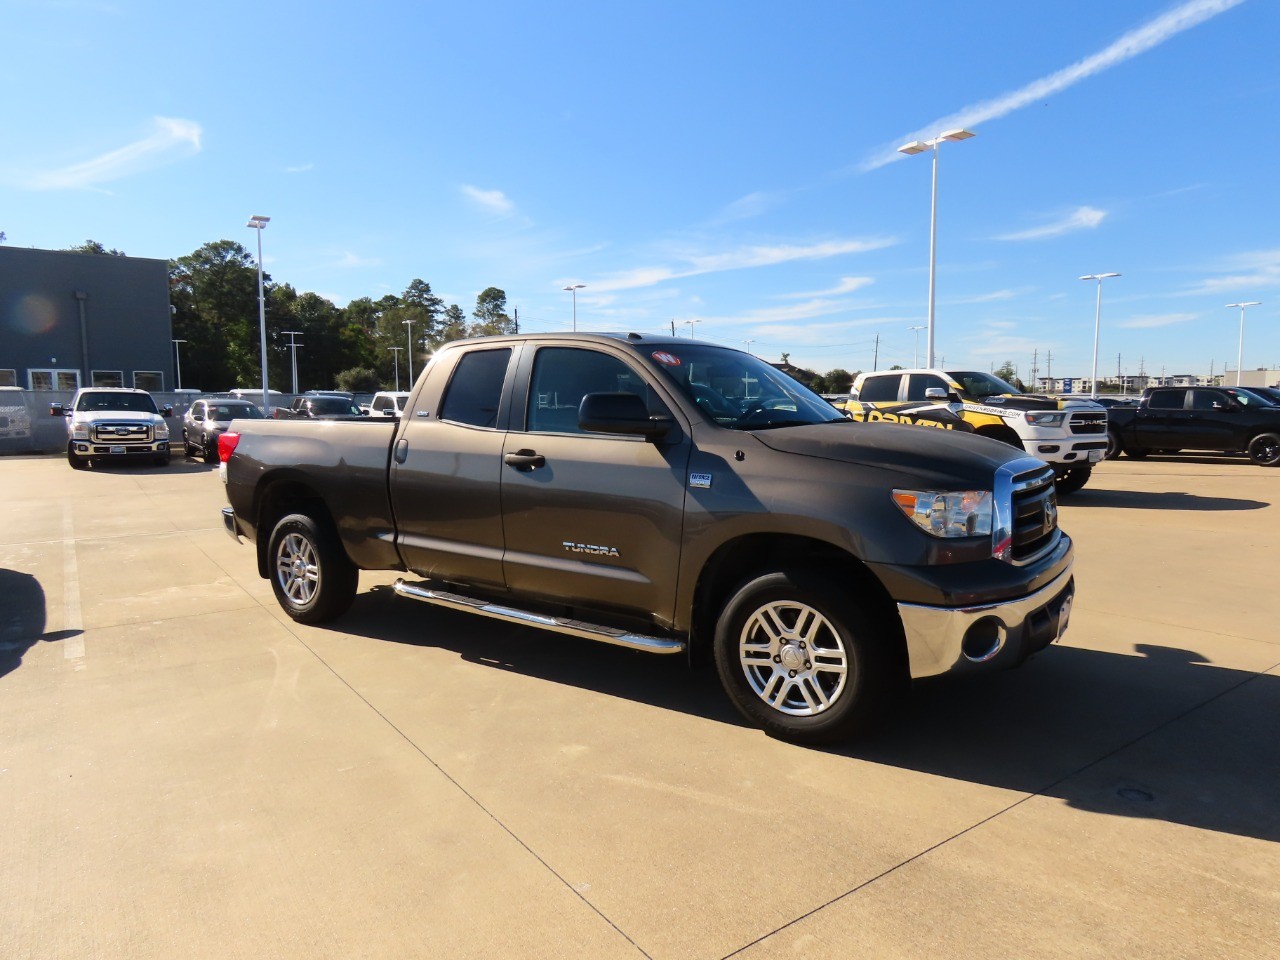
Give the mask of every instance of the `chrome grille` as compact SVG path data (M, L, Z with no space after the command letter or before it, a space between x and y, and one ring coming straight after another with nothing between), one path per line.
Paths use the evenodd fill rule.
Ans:
M1062 536L1058 526L1058 515L1053 468L1033 458L1022 458L1004 465L997 470L995 481L996 521L993 525L993 555L1015 565L1031 563L1048 553L1057 545Z
M125 444L148 443L152 441L152 429L149 424L133 422L101 422L93 424L90 434L92 442L106 444Z
M1069 422L1070 429L1073 434L1105 434L1107 430L1107 418L1105 413L1072 413Z

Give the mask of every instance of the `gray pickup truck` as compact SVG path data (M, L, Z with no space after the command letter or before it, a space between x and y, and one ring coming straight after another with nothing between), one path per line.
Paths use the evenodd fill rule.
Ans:
M258 568L291 618L312 624L340 616L354 599L360 569L405 571L394 590L406 598L643 651L713 659L727 694L745 717L775 736L806 744L847 738L873 726L917 677L1012 666L1062 636L1074 594L1072 541L1059 529L1052 467L994 440L944 431L903 430L855 422L758 357L705 342L645 335L552 334L486 338L449 344L422 371L402 418L315 422L238 421L220 440L227 531L256 542Z

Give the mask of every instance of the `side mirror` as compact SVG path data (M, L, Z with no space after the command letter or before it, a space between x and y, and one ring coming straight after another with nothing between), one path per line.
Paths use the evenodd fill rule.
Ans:
M62 403L55 403L50 403L50 415L56 417L64 416L64 407Z
M668 434L673 422L669 417L651 418L643 398L633 393L596 393L585 395L580 404L578 415L578 425L583 431L623 435L642 436L649 440L656 440Z
M948 391L940 387L930 387L925 390L925 399L930 400L946 400L948 397Z
M167 418L172 416L174 408L173 408L172 404L167 404L162 407L161 412L162 416Z
M370 412L366 409L361 408L360 412L362 416L370 416Z

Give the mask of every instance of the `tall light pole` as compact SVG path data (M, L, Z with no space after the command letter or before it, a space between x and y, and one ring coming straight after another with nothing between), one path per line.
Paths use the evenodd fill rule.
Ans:
M263 411L268 418L271 414L271 403L269 393L266 325L265 320L265 306L263 282L262 245L262 232L271 218L267 216L253 215L245 226L257 230L258 262L258 291L260 323L261 374L262 378Z
M690 337L692 340L695 336L694 332L695 330L694 324L702 321L699 319L689 319L682 322L690 326Z
M755 338L741 341L746 345L748 354L753 356L751 349L751 345L755 342Z
M298 335L302 335L303 331L293 331L282 331L282 333L290 337L289 347L291 351L292 369L292 391L294 395L298 394L298 384L296 354L297 344L294 338Z
M398 353L405 349L401 347L389 347L388 349L393 352L395 376L395 388L396 392L400 392L400 385L398 369Z
M1242 380L1242 358L1245 311L1247 307L1262 304L1258 301L1251 301L1229 304L1225 306L1229 308L1234 308L1238 307L1240 310L1240 328L1237 367L1237 375L1236 386L1241 386Z
M908 155L914 155L932 149L932 189L930 235L929 288L928 296L927 341L927 368L934 368L935 328L936 229L937 200L938 192L938 147L941 142L966 140L975 136L974 132L963 129L954 129L940 134L932 140L910 142L898 148L898 152Z
M1081 280L1093 280L1097 282L1097 293L1095 315L1095 328L1091 382L1091 399L1096 398L1098 394L1097 387L1097 370L1100 324L1100 311L1102 280L1122 275L1114 272L1100 274L1086 275L1079 278Z
M411 389L413 384L413 342L412 331L413 319L402 321L406 325L408 332L408 382Z
M915 343L913 357L913 367L918 368L918 360L919 330L928 328L921 325L915 325L906 328L915 333ZM928 366L932 367L932 361Z
M175 346L176 366L176 377L177 381L176 388L182 390L180 357L180 344L188 341L184 339L172 339Z
M578 283L564 287L563 290L572 293L573 299L573 331L576 332L576 293L577 289L581 289L586 287L586 284Z

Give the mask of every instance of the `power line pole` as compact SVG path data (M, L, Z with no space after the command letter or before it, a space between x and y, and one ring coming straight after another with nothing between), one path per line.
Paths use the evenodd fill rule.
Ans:
M873 372L878 370L878 351L880 339L880 335L876 333L875 342L875 350L873 358Z
M1051 365L1052 359L1052 353L1050 349L1046 355L1046 380L1052 381Z
M1031 367L1032 390L1037 389L1038 359L1038 348L1033 350L1033 361Z

